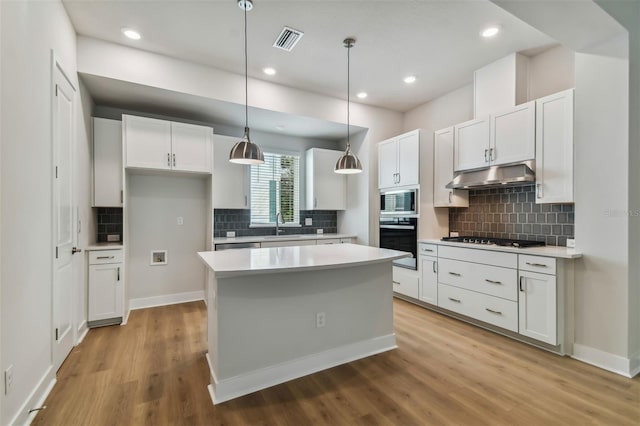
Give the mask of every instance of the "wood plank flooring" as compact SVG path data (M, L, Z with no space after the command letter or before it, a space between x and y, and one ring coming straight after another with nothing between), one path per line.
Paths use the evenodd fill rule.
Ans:
M33 425L428 425L581 425L592 424L615 425L640 425L640 378L628 379L565 357L560 357L396 299L394 305L398 349L321 372L215 406L211 402L206 388L209 378L206 358L206 306L199 302L133 311L126 326L92 329L80 346L74 349L58 373L58 382L46 402L48 408L38 414Z

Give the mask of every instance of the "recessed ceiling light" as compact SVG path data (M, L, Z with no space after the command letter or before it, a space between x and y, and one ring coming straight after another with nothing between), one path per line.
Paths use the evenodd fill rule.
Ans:
M369 95L365 92L358 92L356 96L361 99L364 99Z
M498 26L492 26L485 28L481 33L482 36L486 38L490 38L495 36L496 35L500 32L500 27Z
M263 69L263 71L264 73L271 76L276 74L276 70L274 68L270 67L267 67Z
M141 39L141 34L138 32L130 28L122 28L122 30L121 30L124 35L130 39L134 40L138 40Z
M405 77L403 81L408 84L414 83L416 81L416 77L412 75L410 76Z

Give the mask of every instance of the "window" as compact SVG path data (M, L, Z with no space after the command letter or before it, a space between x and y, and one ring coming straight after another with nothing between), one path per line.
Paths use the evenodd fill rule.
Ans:
M300 185L299 180L300 157L296 155L269 153L264 152L265 163L258 165L252 165L250 173L251 208L251 224L275 224L277 213L281 213L285 223L299 224L299 199Z

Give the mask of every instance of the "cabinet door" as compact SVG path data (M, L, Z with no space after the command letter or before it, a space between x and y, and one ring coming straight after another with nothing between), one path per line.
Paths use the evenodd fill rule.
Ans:
M419 295L419 281L417 271L407 269L393 266L393 291L413 298L418 299Z
M434 187L433 191L434 197L434 207L468 207L468 191L448 189L445 187L453 178L454 144L454 127L448 128L434 132Z
M489 117L471 120L454 126L454 170L457 171L481 168L489 165L489 142L490 134Z
M518 309L519 307L519 334L554 345L558 344L557 339L557 303L556 276L531 272L521 271L520 273Z
M520 161L531 160L535 158L535 100L491 115L491 144L489 153L490 163L494 165L506 164Z
M437 258L426 256L420 256L421 277L419 299L425 302L437 305L437 290L438 286L437 263Z
M346 210L346 176L334 172L335 164L343 152L339 151L313 148L307 151L306 156L306 200L307 210Z
M420 134L419 130L416 130L398 137L398 166L397 185L401 186L412 185L419 185L419 144Z
M123 115L125 158L125 167L140 168L167 169L171 169L171 123L167 121L135 116Z
M232 148L240 139L240 137L234 137L215 135L213 137L214 162L212 182L213 192L213 204L214 208L238 209L249 209L248 188L248 179L249 167L244 165L236 164L229 162L229 154Z
M117 120L113 120L98 118L93 118L93 163L94 181L93 202L92 206L97 207L122 207L123 172L122 161L122 122Z
M378 143L378 162L379 184L379 188L388 188L396 185L398 164L397 155L397 140L395 139L385 141Z
M573 89L565 91L536 100L536 188L537 194L536 203L565 203L574 201L573 188Z
M105 264L101 265L90 265L89 272L89 308L88 317L89 321L93 321L121 317L124 315L124 288L122 268L122 264Z
M171 125L172 166L173 170L192 172L211 173L212 153L212 145L213 129L210 127L172 122Z

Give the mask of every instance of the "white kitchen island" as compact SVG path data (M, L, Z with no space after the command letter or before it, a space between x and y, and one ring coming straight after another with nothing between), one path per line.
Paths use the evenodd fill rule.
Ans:
M411 255L404 252L351 244L245 249L197 253L207 266L208 360L211 374L210 395L215 404L328 368L396 348L393 319L392 261Z

